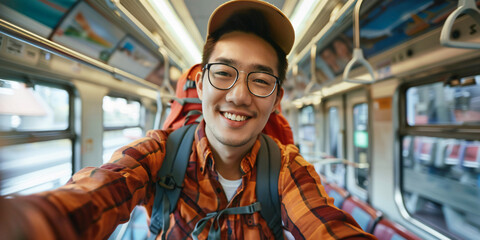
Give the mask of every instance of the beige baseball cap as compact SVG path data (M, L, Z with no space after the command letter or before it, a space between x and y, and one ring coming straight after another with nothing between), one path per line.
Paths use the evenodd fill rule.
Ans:
M209 35L220 29L232 14L242 10L254 9L261 12L264 16L268 25L271 30L271 39L276 42L279 47L287 54L289 54L294 43L295 37L294 29L288 18L276 7L268 2L257 0L234 0L225 3L216 8L209 19L207 34Z

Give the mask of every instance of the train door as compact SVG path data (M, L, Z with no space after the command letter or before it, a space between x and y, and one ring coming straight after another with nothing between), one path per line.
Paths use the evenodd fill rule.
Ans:
M325 117L326 129L325 133L326 135L326 143L325 148L327 155L336 158L340 160L345 159L344 152L345 154L344 147L345 132L344 119L344 102L342 96L335 96L326 100L325 107L326 119ZM338 161L337 163L332 163L325 166L324 173L328 180L336 183L340 186L345 188L345 179L346 169L342 161Z
M367 190L369 183L369 134L369 105L367 95L368 93L366 89L362 89L347 93L345 97L346 104L345 109L347 133L346 145L347 147L347 159L349 163L347 169L347 178L346 182L347 188L352 194L366 201L368 197L367 194Z

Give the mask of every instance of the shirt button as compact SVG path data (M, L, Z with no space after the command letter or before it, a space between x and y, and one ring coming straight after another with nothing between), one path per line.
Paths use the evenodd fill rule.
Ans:
M200 171L204 172L203 171L203 167L200 167Z
M219 188L216 189L217 193L221 193L221 189Z

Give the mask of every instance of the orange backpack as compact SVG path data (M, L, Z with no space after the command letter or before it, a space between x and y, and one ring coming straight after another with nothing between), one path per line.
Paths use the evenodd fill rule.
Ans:
M202 71L202 68L200 64L196 64L180 76L177 82L176 89L176 96L171 105L171 110L163 126L163 129L172 128L177 129L185 125L201 122L202 118L202 106L196 90L195 79L196 74ZM278 105L277 109L271 114L267 123L262 132L279 140L284 144L293 144L293 134L290 126L287 120L281 113L280 105Z

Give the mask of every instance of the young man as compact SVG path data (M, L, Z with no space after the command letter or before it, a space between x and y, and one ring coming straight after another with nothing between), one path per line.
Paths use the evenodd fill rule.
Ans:
M257 183L256 159L260 146L259 136L269 117L283 97L282 85L287 67L286 56L291 50L294 40L294 31L288 19L275 7L265 2L253 0L240 0L226 3L217 8L209 20L207 41L204 48L203 71L196 76L197 92L202 100L204 120L198 125L180 196L175 209L170 215L169 227L156 236L168 239L213 238L212 230L220 239L273 239L274 235L258 211L248 214L225 214L217 218L209 218L209 213L216 212L226 209L251 205L258 201L255 191ZM86 168L75 174L69 183L60 189L15 199L18 203L23 202L29 215L27 237L37 238L88 239L103 239L109 236L118 224L128 221L131 212L136 205L144 205L151 215L157 181L157 175L165 156L166 140L172 130L149 131L146 137L116 151L110 162L98 168ZM351 237L368 239L374 237L362 231L353 218L333 205L333 199L327 196L313 167L300 156L296 147L292 145L285 146L276 141L281 153L281 167L278 183L278 188L281 204L281 216L285 236L297 239L338 239Z

